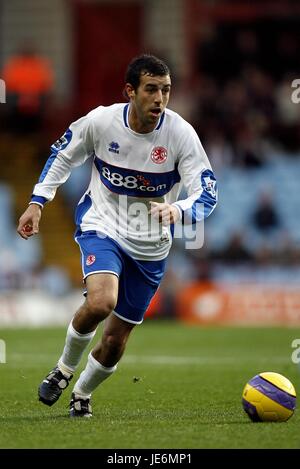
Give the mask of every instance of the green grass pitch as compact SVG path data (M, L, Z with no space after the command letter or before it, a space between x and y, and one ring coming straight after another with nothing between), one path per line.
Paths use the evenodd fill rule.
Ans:
M6 363L0 363L0 448L85 448L128 449L231 448L300 448L300 416L297 410L290 420L284 423L252 423L242 409L241 398L243 387L249 379L259 372L270 371L281 373L290 379L299 393L300 385L300 372L291 359L293 339L300 338L300 330L289 328L225 328L191 326L175 322L146 320L143 325L136 327L129 341L127 349L115 375L105 382L93 395L93 419L73 420L68 417L68 404L72 387L86 360L87 353L70 386L52 408L48 408L37 400L37 388L40 382L57 361L63 346L66 328L24 329L7 329L0 331L0 338L6 342Z

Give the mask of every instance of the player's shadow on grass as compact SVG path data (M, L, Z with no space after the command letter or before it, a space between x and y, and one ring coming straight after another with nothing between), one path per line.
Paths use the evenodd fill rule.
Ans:
M239 420L235 421L214 421L213 424L221 426L222 425L245 425L252 424L253 426L253 422L249 421ZM210 426L211 428L212 423L213 422L199 422L199 425L202 426ZM257 422L260 423L262 422Z
M65 419L67 420L71 420L67 412L63 414L49 415L44 414L36 416L35 415L19 416L14 416L0 417L0 422L4 422L15 421L22 422L22 421L26 422L31 421L43 421L47 420L52 421ZM90 420L88 419L81 419L84 420Z

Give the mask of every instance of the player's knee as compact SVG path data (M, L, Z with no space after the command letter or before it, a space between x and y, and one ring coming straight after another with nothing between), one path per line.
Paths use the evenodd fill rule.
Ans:
M117 334L104 334L103 339L103 345L105 346L106 350L113 354L117 353L121 350L122 350L126 343L126 339L121 336Z
M89 314L101 320L107 317L114 309L116 305L116 299L111 295L107 296L95 294L91 295L88 295L87 300L87 306Z

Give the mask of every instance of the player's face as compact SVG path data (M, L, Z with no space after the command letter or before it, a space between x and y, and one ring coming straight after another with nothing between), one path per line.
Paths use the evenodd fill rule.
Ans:
M152 131L158 123L160 117L168 104L171 85L171 80L169 75L161 76L152 76L148 74L145 74L140 76L140 84L136 91L131 87L127 88L127 91L131 99L131 109L129 117L129 122L132 128L138 132L143 133Z

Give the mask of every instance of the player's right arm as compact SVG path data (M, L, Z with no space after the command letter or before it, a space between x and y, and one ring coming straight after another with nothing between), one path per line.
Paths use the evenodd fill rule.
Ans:
M41 206L33 203L29 205L29 206L22 215L19 220L19 224L17 230L21 237L26 240L33 235L39 233L39 224L41 217Z
M23 239L27 239L31 236L38 233L39 229L39 223L41 216L41 210L46 202L53 200L58 187L66 181L70 175L73 168L82 164L93 154L94 148L89 115L74 122L61 138L51 146L51 154L46 163L43 169L38 182L34 187L29 207L25 211L20 218L17 230L20 235Z

